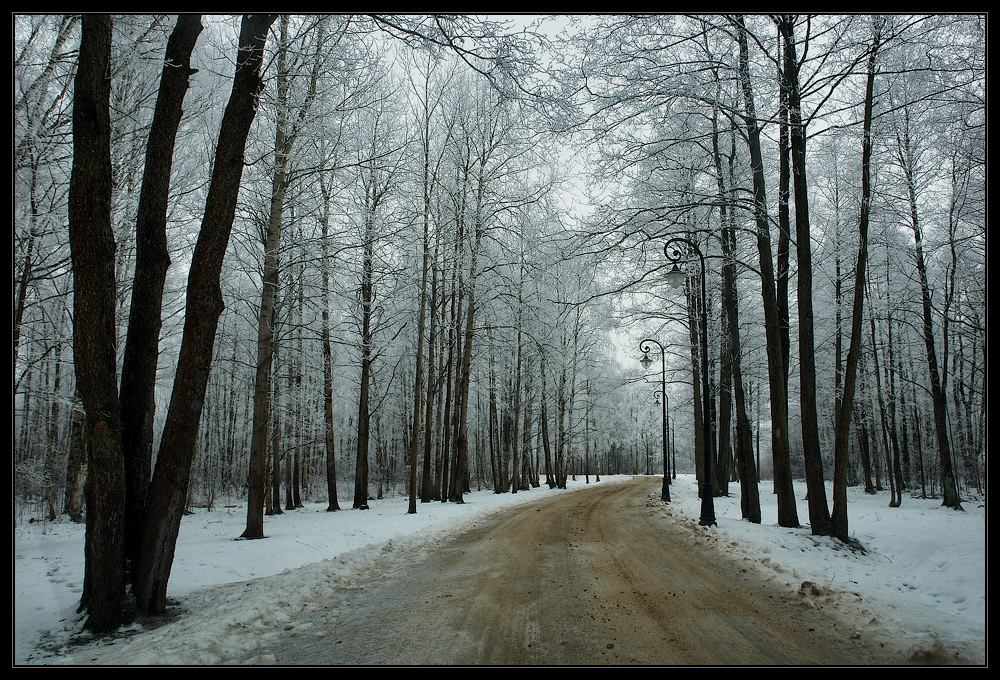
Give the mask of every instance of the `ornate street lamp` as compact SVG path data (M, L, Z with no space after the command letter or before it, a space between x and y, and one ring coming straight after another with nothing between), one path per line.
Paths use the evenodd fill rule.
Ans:
M664 253L667 259L675 264L666 276L667 283L676 289L685 282L686 274L677 267L684 253L674 244L685 243L700 259L701 309L701 331L700 335L701 353L701 363L703 439L704 459L703 464L700 525L705 526L716 525L716 519L714 511L713 488L711 477L711 450L710 439L712 430L710 420L711 415L709 386L707 329L707 301L705 259L697 245L691 240L681 237L672 237L664 245Z
M664 399L665 423L665 432L666 446L664 474L669 477L668 484L672 483L676 478L676 469L675 452L672 450L671 443L674 439L672 428L669 416L669 400L665 391L657 390L654 394L654 403L659 404L659 395L662 394ZM669 488L666 495L669 502Z
M661 357L661 390L664 396L662 411L662 442L663 464L663 479L661 493L661 501L670 502L670 469L668 451L667 426L667 401L665 389L665 354L663 346L654 339L645 339L640 344L639 348L643 353L643 357L639 360L645 371L652 365L653 361L649 356L650 344L654 344L660 349Z

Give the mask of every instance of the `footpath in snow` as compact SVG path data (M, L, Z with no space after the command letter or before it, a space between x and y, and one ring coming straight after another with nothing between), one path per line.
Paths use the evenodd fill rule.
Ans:
M510 495L481 491L468 494L464 505L436 502L419 504L415 515L406 514L408 499L401 497L370 501L370 510L325 512L325 502L264 519L266 540L237 540L245 525L244 505L197 511L183 519L168 591L183 613L158 626L133 625L106 639L88 640L76 609L82 589L84 527L67 521L23 523L14 527L14 665L212 664L252 654L264 637L279 636L295 628L295 615L318 588L350 588L384 560L412 560L440 541L515 503L534 502L554 493L570 493L586 485L580 476L566 490L534 489ZM736 562L783 585L806 606L850 609L858 623L858 634L889 639L908 648L913 664L963 663L986 664L986 538L984 505L966 499L963 513L941 508L940 501L905 497L901 508L888 508L888 492L869 496L853 488L849 492L850 531L866 550L851 550L836 540L810 536L808 528L788 529L776 526L776 504L766 482L761 483L762 525L753 525L740 519L738 483L730 486L732 496L714 499L718 527L697 527L700 505L693 476L681 475L672 486L669 506L650 496L649 506L667 521L684 524L697 540L729 554ZM808 518L804 483L796 483L800 522ZM601 484L626 482L632 477L602 477ZM260 657L254 663L274 662Z

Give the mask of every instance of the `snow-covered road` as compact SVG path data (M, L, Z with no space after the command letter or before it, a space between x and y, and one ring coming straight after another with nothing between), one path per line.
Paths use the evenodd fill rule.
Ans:
M464 506L438 503L420 504L417 515L407 515L405 497L374 501L370 511L322 512L319 504L267 520L265 541L237 541L244 517L241 507L196 513L184 519L169 591L183 613L161 626L133 625L114 638L80 644L80 619L75 613L82 576L82 527L66 523L25 523L15 528L15 664L211 664L237 658L242 663L289 663L273 654L274 642L297 636L323 637L330 634L302 615L320 592L350 592L377 578L402 573L432 546L477 526L506 508L586 488L582 477L564 491L542 488L516 494L472 493ZM807 530L775 527L773 498L763 493L764 524L754 526L739 519L739 496L716 500L717 528L693 528L692 539L719 551L765 578L806 607L851 608L861 635L890 636L914 663L985 663L986 555L985 510L968 501L964 514L941 508L938 501L905 498L903 508L887 508L887 496L851 495L851 525L855 536L868 549L865 554L843 550L837 542L811 537ZM672 489L673 503L651 509L664 521L693 523L700 511L694 479L680 478ZM600 485L618 484L630 478L604 478Z

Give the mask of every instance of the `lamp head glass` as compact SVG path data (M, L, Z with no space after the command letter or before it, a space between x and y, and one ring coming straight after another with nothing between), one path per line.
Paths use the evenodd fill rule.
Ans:
M680 270L676 262L672 267L671 271L666 274L666 282L674 289L679 288L684 282L686 278L686 274Z
M649 356L647 350L643 355L643 356L640 360L640 364L643 366L644 370L647 370L653 362Z

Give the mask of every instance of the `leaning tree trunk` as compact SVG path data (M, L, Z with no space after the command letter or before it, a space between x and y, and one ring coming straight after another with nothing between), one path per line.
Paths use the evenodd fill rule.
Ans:
M221 268L231 233L244 164L244 152L249 130L256 113L258 97L263 85L260 73L266 34L276 15L245 15L240 30L237 64L231 97L223 118L200 234L192 256L188 280L185 321L174 384L146 506L133 588L138 608L146 614L163 614L166 604L166 591L187 490L201 412L210 370L218 319L223 309L220 281Z
M202 28L199 14L181 14L167 44L159 89L147 144L143 177L136 219L136 260L127 337L122 365L121 386L122 440L125 470L125 545L127 561L134 562L137 556L142 514L152 469L154 398L164 283L170 262L166 238L167 207L174 146L182 114L182 103L189 85L189 79L197 70L190 68L191 54Z

